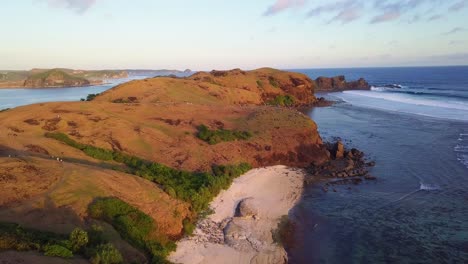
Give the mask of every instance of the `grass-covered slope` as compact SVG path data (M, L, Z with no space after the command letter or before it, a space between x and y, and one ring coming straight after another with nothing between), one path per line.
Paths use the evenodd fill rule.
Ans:
M328 159L315 123L302 113L282 106L291 106L289 99L277 100L279 104L269 105L278 98L295 98L298 105L314 102L313 87L305 76L268 69L249 72L239 71L201 73L186 79L168 78L164 77L131 82L112 89L88 102L47 103L20 107L0 113L0 188L5 190L0 198L0 222L14 222L29 228L50 231L59 234L69 234L76 226L88 230L96 223L103 227L105 234L128 262L152 258L163 259L173 241L192 229L194 220L220 190L228 187L231 181L250 167L281 164L293 166L306 166L312 162L319 163ZM98 214L91 205L109 196L125 204L124 209L133 217L127 218ZM151 218L151 237L140 237L140 221L146 223ZM125 230L133 226L138 226L133 230Z
M199 72L187 78L178 78L160 77L125 83L111 90L106 92L96 100L111 102L121 101L130 98L135 98L135 101L147 103L172 102L188 102L198 104L220 105L231 104L255 104L257 105L266 104L278 96L284 96L288 95L295 98L294 102L289 106L310 105L317 101L314 95L315 83L303 74L291 72L286 72L268 68L264 68L252 71L243 71L239 69L228 71Z

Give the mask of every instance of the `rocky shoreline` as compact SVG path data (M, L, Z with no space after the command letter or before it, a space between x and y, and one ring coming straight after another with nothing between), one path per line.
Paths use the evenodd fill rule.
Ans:
M172 262L179 263L287 263L287 253L283 247L273 240L273 234L278 227L282 217L289 214L291 210L301 198L306 171L301 169L289 168L285 166L274 166L264 168L254 169L235 180L230 188L224 191L210 204L214 213L198 223L193 235L178 242L178 250L169 257Z
M324 179L328 180L322 188L326 193L332 185L339 184L358 184L365 180L376 180L376 177L369 173L369 168L375 166L375 161L366 161L364 157L364 153L354 148L347 150L341 141L337 141L336 143L327 143L325 144L330 154L330 160L325 163L317 165L312 164L307 170L308 174L305 180L306 183L315 183L317 179Z
M340 141L335 143L325 143L329 153L329 161L316 165L312 165L305 169L289 168L285 166L277 166L255 169L237 178L229 189L224 191L210 204L213 214L199 221L192 236L187 237L178 242L178 250L169 257L172 262L181 263L288 263L288 257L284 245L280 245L273 238L283 216L293 216L293 209L301 198L304 184L315 184L318 180L325 179L326 183L321 187L326 193L330 189L334 191L333 184L357 184L365 180L375 180L376 178L369 174L369 168L375 165L375 162L364 160L364 153L356 149L347 150Z

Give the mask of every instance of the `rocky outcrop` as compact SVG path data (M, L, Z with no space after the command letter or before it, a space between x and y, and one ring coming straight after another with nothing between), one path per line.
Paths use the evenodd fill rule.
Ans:
M344 157L344 146L342 142L341 141L337 141L331 148L328 148L331 150L331 154L333 159L340 159Z
M332 91L353 90L365 90L370 89L370 85L368 83L365 79L361 78L359 80L347 82L344 76L340 75L341 76L331 77L332 78L326 77L320 77L315 80L317 87L317 91Z
M254 203L254 199L252 198L247 198L241 201L240 201L236 211L236 216L239 217L257 217L258 213L258 209L257 211L256 206Z
M375 166L375 162L366 162L364 159L364 153L354 148L350 150L346 150L342 142L338 141L339 142L325 144L330 154L330 160L324 163L317 165L311 165L308 170L311 176L306 179L306 182L314 183L318 177L321 178L328 178L332 180L323 187L323 191L328 191L329 187L334 184L360 183L363 179L368 180L375 180L376 178L369 174L368 168Z

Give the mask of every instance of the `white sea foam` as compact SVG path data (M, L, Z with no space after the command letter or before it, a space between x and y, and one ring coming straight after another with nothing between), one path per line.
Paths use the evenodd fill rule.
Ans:
M446 99L439 99L431 97L401 93L395 93L373 90L375 91L346 91L333 94L344 101L352 104L358 106L377 109L392 111L439 118L457 120L468 121L468 100Z
M465 102L452 100L453 101L444 101L429 99L422 97L405 94L385 93L378 93L366 91L344 91L345 94L350 94L372 98L383 99L389 101L417 105L430 106L434 107L455 109L464 110L468 111L468 103Z
M457 152L459 152L468 153L468 146L467 146L458 145L454 147L454 151Z
M430 191L433 190L440 190L440 186L439 186L435 184L430 184L420 183L420 190Z

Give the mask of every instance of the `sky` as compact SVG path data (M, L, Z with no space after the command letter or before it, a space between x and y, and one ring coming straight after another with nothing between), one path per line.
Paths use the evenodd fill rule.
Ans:
M282 69L305 68L368 67L468 65L468 0L235 0L19 0L2 2L0 6L0 69L22 70L34 68L46 68L63 67L78 69L179 69L206 70L217 69L273 67Z

